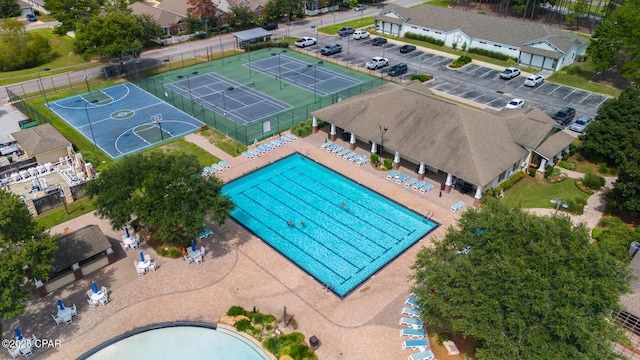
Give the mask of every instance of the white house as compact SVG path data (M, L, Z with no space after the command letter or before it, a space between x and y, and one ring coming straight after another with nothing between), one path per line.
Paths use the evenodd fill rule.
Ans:
M500 53L518 59L520 64L555 71L571 64L580 56L584 55L589 40L543 24L491 16L472 12L426 5L410 9L392 5L377 15L375 21L381 32L401 37L408 33L427 36L444 41L445 45L452 47L455 43L460 50L465 44L467 49L478 48Z

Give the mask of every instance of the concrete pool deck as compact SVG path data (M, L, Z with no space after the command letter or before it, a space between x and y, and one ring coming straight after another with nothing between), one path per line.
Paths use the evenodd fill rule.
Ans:
M97 224L112 243L118 257L118 261L42 298L30 301L24 314L4 322L5 332L17 325L27 337L34 333L40 339L60 339L63 345L55 349L34 349L35 357L51 359L72 359L111 338L141 326L168 321L201 321L215 323L233 304L282 317L285 306L306 339L314 335L322 342L316 353L319 359L405 359L414 351L402 350L398 321L411 284L408 278L416 255L422 246L429 246L434 238L442 238L448 227L454 224L461 212L453 213L448 209L460 199L466 203L464 210L473 203L473 198L455 191L439 196L437 174L430 173L435 189L423 194L386 179L388 172L377 171L368 165L359 167L322 150L319 146L325 141L326 133L320 133L298 140L256 159L234 158L222 155L197 133L186 138L231 163L232 167L217 175L228 181L297 151L362 184L422 214L429 213L441 226L393 261L343 300L324 290L320 284L232 220L220 227L212 226L213 235L199 242L208 250L202 265L186 264L184 260L161 258L144 243L140 249L158 261L158 270L139 277L132 265L138 251L125 252L116 244L123 232L112 230L107 221L97 219L93 213L84 215L52 229L52 233L62 233L65 228L77 229L88 224ZM69 325L56 325L51 316L55 312L56 298L61 298L68 304L77 303L78 314ZM86 291L91 288L91 280L109 288L110 303L91 309L86 300ZM433 344L433 349L438 359L462 359L462 355L449 357L443 347ZM367 146L360 144L359 153L369 154ZM292 326L284 327L281 323L280 328L287 333L293 331ZM404 172L413 173L415 169L403 167Z

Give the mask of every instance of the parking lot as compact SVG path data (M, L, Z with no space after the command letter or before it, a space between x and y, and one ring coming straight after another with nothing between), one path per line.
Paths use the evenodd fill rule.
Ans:
M390 66L402 62L407 63L410 70L399 79L406 82L413 74L422 73L434 74L434 79L425 85L429 88L450 94L491 108L500 109L514 98L522 98L526 106L535 106L551 115L561 108L567 106L576 109L576 118L581 115L595 116L599 107L609 98L606 96L547 82L532 88L524 86L525 74L509 80L499 78L500 69L490 66L482 66L472 63L460 69L452 70L445 67L453 60L451 58L419 50L406 54L398 52L403 43L390 42L383 46L372 46L371 39L355 40L345 37L320 35L319 48L330 42L342 45L343 51L330 57L347 63L350 67L357 66L370 73L385 76ZM366 70L363 64L374 56L381 56L389 59L389 66L378 70ZM309 55L315 55L318 47L305 48Z

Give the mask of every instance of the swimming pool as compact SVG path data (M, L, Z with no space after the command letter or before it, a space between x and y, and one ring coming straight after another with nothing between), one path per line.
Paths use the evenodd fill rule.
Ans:
M222 191L231 197L237 208L229 215L339 296L344 297L404 251L439 225L410 210L299 154L294 154L226 184Z
M184 322L180 323L168 323L148 326L117 337L95 348L78 358L80 360L114 360L165 359L196 359L219 360L260 360L271 359L264 351L243 336L212 324Z

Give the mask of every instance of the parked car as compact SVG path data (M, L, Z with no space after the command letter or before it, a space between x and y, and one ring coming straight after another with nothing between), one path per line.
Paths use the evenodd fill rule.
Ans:
M320 51L321 54L327 56L338 53L342 51L342 46L338 44L326 44Z
M367 69L377 70L378 69L388 65L388 59L378 56L374 57L365 64Z
M584 115L578 118L569 128L571 130L575 132L582 133L583 133L588 124L592 121L592 118L588 116Z
M353 34L355 31L355 29L351 27L344 27L339 30L338 29L338 34L342 37Z
M277 23L273 22L270 22L263 24L261 27L266 30L273 30L278 29L278 27Z
M28 14L27 13L26 18L29 22L34 22L38 20L36 16L33 14Z
M387 43L387 39L382 37L377 37L373 39L372 44L375 46L381 46Z
M404 44L400 49L400 52L403 53L409 53L415 50L416 50L416 46L408 44Z
M370 35L368 32L364 31L355 31L353 34L353 38L354 40L365 39L370 37Z
M520 75L521 73L520 69L513 67L508 67L500 73L500 78L505 79L511 79L516 77Z
M557 121L560 125L564 126L569 125L574 118L575 116L575 109L568 107L564 107L561 109L552 116L553 119Z
M302 48L309 46L313 46L313 45L317 44L317 40L315 38L311 37L302 37L302 38L296 41L295 42L295 46Z
M367 8L366 7L365 5L359 5L355 7L354 10L355 11L363 11Z
M524 100L516 98L514 98L503 108L506 109L517 109L522 108L524 104Z
M544 78L540 75L532 75L526 78L524 85L526 86L533 87L534 87L544 82Z
M408 72L408 68L407 64L403 63L399 63L394 65L389 68L388 75L393 77L402 75Z

